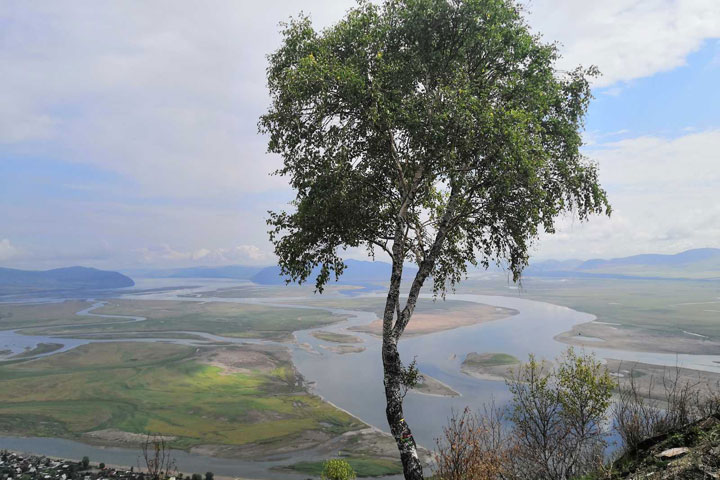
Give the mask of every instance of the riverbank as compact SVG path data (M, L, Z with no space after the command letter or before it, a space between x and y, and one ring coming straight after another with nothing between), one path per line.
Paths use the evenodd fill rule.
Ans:
M487 305L476 304L468 307L445 313L438 312L426 313L421 310L413 314L412 320L407 326L403 336L408 337L431 334L448 330L491 322L509 317L518 314L517 310ZM369 324L350 328L351 331L366 333L382 337L382 319L377 319Z
M0 478L13 478L18 476L24 479L63 480L76 478L86 480L106 480L110 478L117 480L147 480L147 472L135 465L117 465L103 462L103 456L96 459L88 459L87 465L82 459L59 458L54 456L36 455L11 449L4 449L0 454ZM207 472L191 472L175 471L170 473L177 478L191 478L194 473L199 474L204 479ZM216 475L212 471L214 480L250 480L234 475Z
M376 430L369 431L364 423L309 392L293 364L288 349L275 345L192 346L156 343L150 349L148 343L128 342L89 343L53 356L0 366L0 433L7 435L49 436L79 440L91 444L136 448L144 432L151 431L165 436L171 447L205 455L252 459L311 450L318 455L329 455L341 445L351 451L370 451L385 457L394 457L396 448L393 441Z
M44 456L31 455L10 451L0 453L0 478L37 478L47 480L62 480L76 478L82 478L86 480L98 480L106 478L112 478L122 480L143 480L145 475L127 467L123 468L96 463L92 464L66 459L61 459Z
M682 331L678 333L669 332L665 330L654 330L650 328L598 321L593 321L574 326L568 331L555 336L555 340L575 346L639 352L702 355L714 355L720 352L720 342L703 335L688 331Z
M668 394L675 385L679 388L686 385L693 386L700 395L717 395L720 390L720 374L678 367L669 367L638 362L624 361L610 358L605 360L607 368L617 380L621 388L628 388L632 382L642 395L661 402L666 400Z
M458 397L462 395L446 384L426 374L421 374L417 385L411 389L411 391L418 394L441 397Z
M203 349L242 347L249 344L278 347L286 352L288 361L302 374L304 382L312 385L312 394L323 404L340 406L364 425L386 426L380 345L376 335L361 332L349 333L348 328L361 327L376 321L384 300L375 296L320 298L215 298L210 291L202 298L179 300L177 292L168 291L141 298L125 298L136 303L135 317L122 318L124 311L98 308L92 311L119 315L111 318L81 317L84 327L73 329L72 336L85 336L84 343L108 336L133 336L136 341L154 342L152 349L167 342ZM484 376L475 377L462 372L462 361L472 352L501 351L523 360L532 352L540 358L553 359L564 349L553 337L591 319L591 315L545 303L504 296L456 295L444 302L421 297L418 314L451 317L478 311L478 307L515 313L492 321L460 325L428 334L403 337L400 347L404 359L418 358L419 369L461 396L412 393L405 398L405 415L420 445L432 446L441 432L451 408L480 408L489 401L507 398L507 389L503 381L488 382ZM217 389L226 380L228 390L242 400L244 412L253 412L249 418L237 415L237 409L219 407L216 413L197 408L191 389L171 391L167 394L184 398L186 416L194 416L201 426L206 422L226 424L267 423L277 426L284 421L298 429L267 443L286 450L266 450L264 440L252 440L242 445L221 440L187 442L182 433L171 432L187 461L221 465L229 471L233 468L255 478L308 478L284 470L265 475L253 473L303 462L316 462L336 455L337 438L346 439L351 447L360 437L369 444L359 450L372 451L380 458L396 459L397 453L393 439L373 428L371 435L360 434L361 429L338 434L334 423L314 417L323 424L321 429L308 428L296 414L314 409L291 404L284 410L260 408L254 397L268 394L263 382L232 387L235 376L254 377L253 367L240 372L248 358L239 361L206 358L202 368L211 368L207 385ZM270 321L282 329L263 339L241 339L223 334L256 335L269 317L252 318L254 311L269 312L279 312ZM46 336L15 335L7 338L16 345L33 345L54 340ZM146 300L149 306L171 305L171 313L155 307L144 332L136 327L146 322L141 310ZM182 312L194 313L211 311L192 324L196 332L178 331L175 327L188 327L192 320ZM341 335L358 337L363 343L347 344L331 342ZM344 346L366 349L344 354L333 349ZM285 379L276 366L262 375ZM143 425L129 424L116 430L138 432ZM650 362L669 361L671 355L651 355ZM167 420L175 416L175 406L162 412ZM323 428L330 434L325 441L316 434ZM279 343L268 339L294 338L293 342ZM78 438L48 431L50 437ZM202 333L206 326L215 330L219 335ZM314 334L320 331L331 335L322 340ZM96 333L79 333L86 328L101 329ZM190 368L189 384L195 383L194 369ZM225 315L225 312L249 312L242 316ZM36 438L31 441L43 449L44 441ZM273 451L287 459L282 461L272 458ZM250 459L254 456L268 458L259 463ZM212 397L206 397L198 403L212 403ZM189 359L185 366L201 360ZM24 428L28 417L20 417ZM306 324L313 317L321 321ZM633 358L633 352L619 352ZM60 341L76 341L64 336ZM83 437L82 442L98 441ZM166 338L153 340L155 334ZM56 322L53 327L65 330ZM262 444L256 451L253 443ZM188 423L187 431L195 429Z

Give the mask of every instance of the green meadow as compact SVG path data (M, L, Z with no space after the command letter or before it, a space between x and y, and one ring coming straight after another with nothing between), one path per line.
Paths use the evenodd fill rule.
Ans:
M57 350L61 349L64 345L57 343L38 343L35 348L29 349L21 353L14 356L13 359L23 358L27 358L39 355L50 353Z
M320 330L312 332L312 335L316 338L329 342L336 343L360 343L363 341L359 337L352 335L338 333Z
M498 294L543 301L596 315L599 321L619 324L623 326L652 331L661 335L682 335L684 329L720 341L720 282L707 281L580 278L551 278L529 277L524 279L520 289L510 289L511 285L506 281L498 279L490 280L470 279L459 287L459 293Z
M519 359L512 355L504 353L487 353L479 354L471 351L466 357L463 362L463 366L480 367L490 367L510 365L520 363Z
M359 457L345 457L342 459L347 461L355 471L358 477L376 477L401 474L403 472L402 465L398 460L394 460L383 458ZM298 472L317 477L321 476L323 470L324 462L318 461L314 462L310 461L299 462L288 467L287 468Z
M94 317L76 315L77 312L92 306L92 303L82 300L68 300L63 302L28 305L23 305L8 303L0 303L0 330L7 330L28 327L52 325L95 323L99 320Z
M175 437L170 444L176 448L186 448L199 444L242 445L260 442L268 447L293 441L308 430L323 432L327 437L364 427L362 423L304 390L284 350L244 347L200 348L171 344L118 342L85 345L50 357L0 366L0 431L26 435L78 438L89 432L109 429L140 434L151 432ZM214 360L214 355L239 360L226 366Z
M190 332L204 332L219 335L242 338L262 338L282 341L290 339L293 331L331 324L344 318L322 310L286 308L226 302L214 302L116 299L111 301L103 307L92 311L98 314L121 315L147 317L145 321L129 323L121 319L90 317L74 317L82 321L78 322L63 315L66 323L77 323L70 326L52 326L24 329L23 333L36 334L69 335L98 334L106 337L115 338L124 334L150 333L158 337L159 332L185 331ZM16 306L11 312L15 316L30 317L37 306ZM92 319L92 324L88 325L87 318Z

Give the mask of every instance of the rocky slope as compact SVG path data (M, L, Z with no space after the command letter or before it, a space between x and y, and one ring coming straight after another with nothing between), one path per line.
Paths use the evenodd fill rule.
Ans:
M612 479L645 480L661 480L720 479L720 415L716 414L676 431L649 439L641 443L636 451L627 453L613 464L613 472L608 478Z

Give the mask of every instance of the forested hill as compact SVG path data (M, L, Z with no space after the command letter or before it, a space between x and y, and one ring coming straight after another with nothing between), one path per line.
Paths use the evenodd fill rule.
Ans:
M135 284L132 279L118 272L100 270L93 268L75 266L43 271L36 271L0 268L0 293L6 293L37 291L64 290L89 289L104 289L129 287Z
M530 276L555 276L596 277L675 278L720 280L720 249L712 248L705 248L685 251L674 255L658 254L644 254L612 259L570 260L559 261L551 260L531 264L525 273Z

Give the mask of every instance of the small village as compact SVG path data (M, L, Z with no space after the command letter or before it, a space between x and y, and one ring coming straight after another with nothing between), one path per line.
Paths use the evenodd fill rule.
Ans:
M107 466L103 463L91 463L87 457L80 461L57 459L45 456L27 455L2 450L0 454L0 480L108 480L112 479L127 480L145 480L153 477L132 467L128 470ZM178 473L177 477L169 477L173 479L179 479L184 476Z

